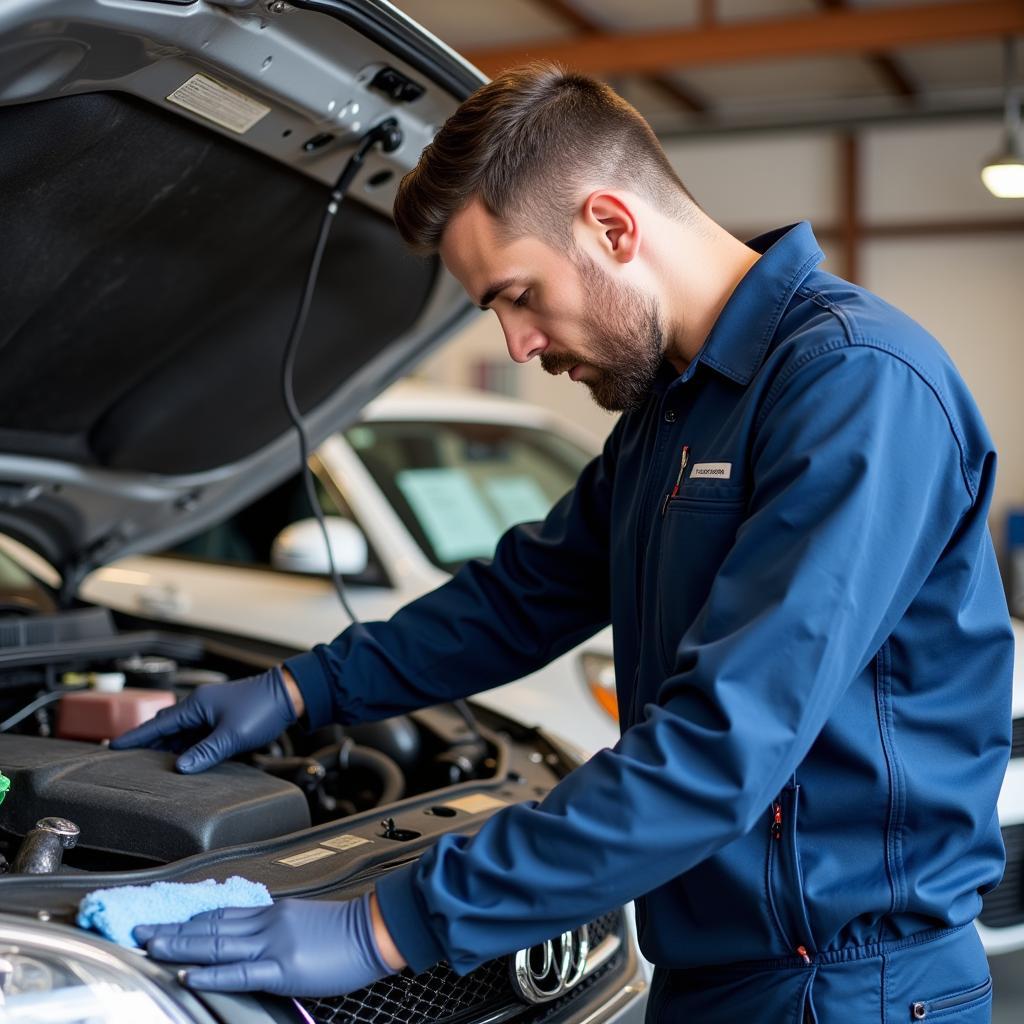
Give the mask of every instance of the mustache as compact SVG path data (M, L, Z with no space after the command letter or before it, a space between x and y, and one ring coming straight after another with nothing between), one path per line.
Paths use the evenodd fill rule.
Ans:
M554 375L570 370L576 365L582 362L580 358L570 355L566 355L552 354L545 352L540 355L541 366L543 370L548 373Z

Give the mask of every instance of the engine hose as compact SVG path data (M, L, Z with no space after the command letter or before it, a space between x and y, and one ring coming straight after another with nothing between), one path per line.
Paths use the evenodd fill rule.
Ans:
M354 768L361 768L376 776L381 781L381 792L377 802L387 804L401 798L405 789L405 780L401 769L392 758L372 748L358 745L348 740L342 743L326 746L308 755L329 770L337 768L343 771Z
M254 753L250 755L253 765L269 774L292 782L304 790L310 792L314 791L326 775L326 767L311 757L289 756L277 756Z

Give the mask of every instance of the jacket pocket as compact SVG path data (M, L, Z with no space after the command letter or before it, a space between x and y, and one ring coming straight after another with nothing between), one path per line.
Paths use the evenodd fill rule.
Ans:
M655 633L659 643L659 651L666 673L673 671L677 646L707 598L714 578L734 543L736 535L745 515L746 500L738 490L720 495L672 498L667 504L661 527L655 616Z
M809 964L816 948L805 900L797 839L798 810L800 787L795 782L786 786L771 804L769 815L770 822L768 846L766 886L770 912L782 943L788 955L799 956Z
M992 981L990 976L985 982L970 988L932 999L916 1001L911 1004L910 1011L911 1020L955 1019L958 1013L981 1007L987 1002L991 1002L992 988Z

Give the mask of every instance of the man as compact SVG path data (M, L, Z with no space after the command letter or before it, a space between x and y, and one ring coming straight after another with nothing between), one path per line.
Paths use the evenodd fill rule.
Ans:
M741 244L712 221L689 196L641 115L602 84L543 64L505 73L466 100L403 180L394 211L402 236L419 251L435 251L478 304L497 313L511 356L583 383L602 406L623 411L602 451L544 521L508 531L490 563L471 562L447 584L383 622L354 628L262 677L204 690L113 745L149 743L189 728L213 730L177 763L188 772L268 741L303 713L310 723L366 721L518 679L613 622L622 735L535 805L509 806L472 837L446 836L416 864L381 879L373 897L347 904L284 901L270 910L217 912L186 924L138 929L155 957L220 965L189 972L194 986L339 993L407 963L418 971L443 958L461 973L496 955L538 942L636 897L642 950L656 966L648 1018L658 1021L901 1021L941 1011L961 1022L988 1020L991 995L985 956L971 923L1004 864L995 804L1008 754L1012 635L986 521L996 471L993 445L965 385L938 344L918 325L868 292L815 269L822 256L806 223Z

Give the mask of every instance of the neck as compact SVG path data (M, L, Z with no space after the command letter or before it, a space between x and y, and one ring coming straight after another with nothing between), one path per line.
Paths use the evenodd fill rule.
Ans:
M713 221L701 214L702 224L696 227L673 222L663 236L662 244L658 245L658 274L663 291L667 346L665 356L679 373L683 372L701 348L735 288L760 257L758 253L735 238Z

